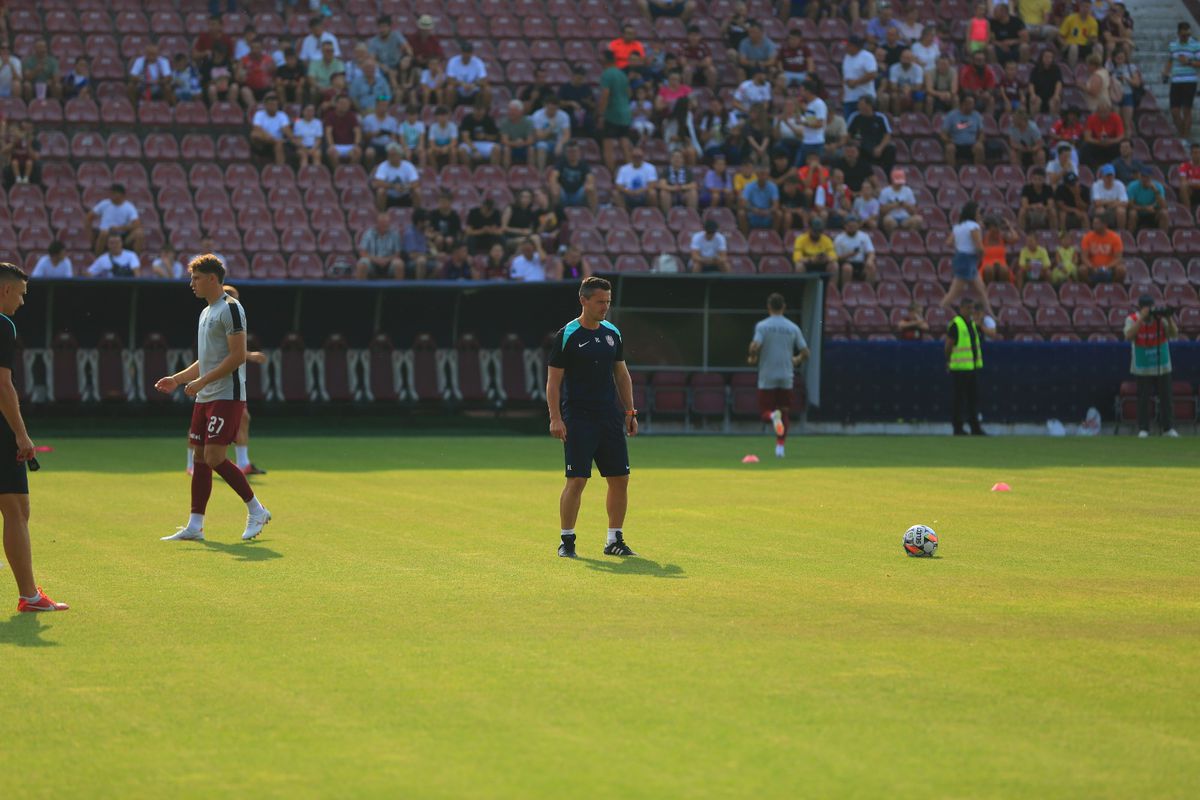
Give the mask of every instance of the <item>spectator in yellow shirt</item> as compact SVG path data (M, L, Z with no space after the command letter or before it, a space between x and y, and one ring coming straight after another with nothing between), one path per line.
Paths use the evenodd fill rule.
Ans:
M809 231L797 237L794 244L793 257L796 272L801 273L813 272L817 273L826 271L829 265L836 260L836 253L832 239L824 233L824 222L819 218L815 217L810 220Z
M1019 16L1025 24L1030 36L1037 39L1052 39L1058 32L1058 27L1053 24L1052 16L1053 0L1017 0L1017 10Z
M1067 16L1059 28L1059 44L1066 50L1069 65L1074 69L1081 59L1086 60L1091 53L1096 52L1103 62L1103 46L1099 41L1099 24L1096 18L1092 15L1090 3L1085 1L1079 4L1078 11Z
M753 182L756 178L753 162L748 157L739 167L737 172L734 174L732 184L735 197L741 197L745 186Z
M1049 280L1052 264L1048 251L1039 242L1035 233L1027 233L1025 244L1018 254L1018 270L1017 283L1018 287L1023 287L1025 283Z

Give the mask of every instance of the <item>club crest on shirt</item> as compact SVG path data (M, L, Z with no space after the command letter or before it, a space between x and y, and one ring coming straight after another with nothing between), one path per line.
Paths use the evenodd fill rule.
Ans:
M613 337L610 335L606 335L605 339L606 339L607 344L610 346L614 346L615 344Z

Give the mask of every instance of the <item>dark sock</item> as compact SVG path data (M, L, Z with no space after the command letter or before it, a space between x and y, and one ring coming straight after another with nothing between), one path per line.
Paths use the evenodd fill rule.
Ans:
M242 471L230 460L226 459L214 469L225 480L228 485L236 491L244 502L249 502L254 496L254 492Z
M191 485L191 494L192 498L191 513L203 515L206 510L206 506L211 494L213 469L201 460L197 460L194 464Z

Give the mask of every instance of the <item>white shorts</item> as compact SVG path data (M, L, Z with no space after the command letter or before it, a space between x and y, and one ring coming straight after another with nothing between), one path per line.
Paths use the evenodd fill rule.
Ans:
M334 144L333 147L336 153L340 156L348 156L354 148L354 145L344 145Z
M497 146L497 143L489 141L480 141L467 144L465 143L461 145L461 149L469 152L472 151L484 158L490 158L494 150Z

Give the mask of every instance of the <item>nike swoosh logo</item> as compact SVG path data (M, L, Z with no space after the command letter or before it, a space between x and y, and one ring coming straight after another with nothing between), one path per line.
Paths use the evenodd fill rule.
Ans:
M577 346L580 348L582 348L590 344L590 340L582 343Z

